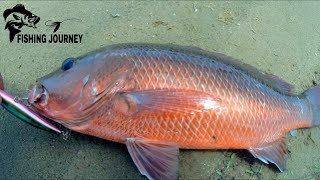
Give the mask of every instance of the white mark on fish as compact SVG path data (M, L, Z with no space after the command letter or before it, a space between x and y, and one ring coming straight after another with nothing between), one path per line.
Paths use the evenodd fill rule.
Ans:
M94 79L92 83L92 95L98 95L98 91L96 85L96 80Z
M87 75L84 79L83 81L84 83L80 92L80 99L83 95L83 91L88 82L90 78L90 75Z
M303 114L304 114L304 109L301 101L299 101L300 109L300 113ZM298 100L300 100L299 97Z
M212 99L208 99L201 102L201 103L203 106L205 110L214 109L216 109L220 107L220 106L217 101L211 100Z

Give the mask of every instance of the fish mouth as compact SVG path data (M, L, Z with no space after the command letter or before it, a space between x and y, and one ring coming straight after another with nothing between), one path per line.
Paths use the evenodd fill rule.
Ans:
M29 91L28 100L30 104L36 104L42 106L43 106L47 105L49 97L49 96L48 92L44 86L38 83L39 84L34 85L29 88Z
M31 27L36 28L36 24L40 21L40 17L36 17L38 16L34 17L29 20L30 24Z
M35 25L40 21L40 17L35 17L33 20L33 24Z

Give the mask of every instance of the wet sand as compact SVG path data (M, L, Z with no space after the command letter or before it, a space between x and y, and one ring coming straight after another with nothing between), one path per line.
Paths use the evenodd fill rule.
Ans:
M232 56L267 72L272 73L284 79L296 87L296 92L300 93L316 84L320 84L320 30L320 2L259 2L249 2L245 1L237 2L194 2L190 1L182 2L113 1L103 2L61 2L56 1L40 2L21 2L29 10L42 18L37 29L22 27L23 33L43 33L50 34L53 30L46 27L44 23L48 19L62 20L70 18L79 18L81 22L71 21L62 25L57 33L83 33L82 44L24 44L10 43L3 19L2 28L0 32L0 70L5 80L5 88L9 93L22 97L26 97L26 89L37 79L59 67L64 59L81 55L106 45L118 43L133 42L172 43L199 47L205 49L219 52ZM68 140L64 140L61 136L46 132L25 124L0 107L0 159L1 179L143 179L130 158L124 145L119 144L72 132ZM318 179L320 175L320 127L316 128L299 130L297 137L287 136L289 154L288 159L288 170L281 174L273 165L266 165L255 159L245 151L201 151L181 150L180 157L180 179L228 179L232 178L241 179L251 178L256 179ZM1 12L16 5L16 1L0 2Z

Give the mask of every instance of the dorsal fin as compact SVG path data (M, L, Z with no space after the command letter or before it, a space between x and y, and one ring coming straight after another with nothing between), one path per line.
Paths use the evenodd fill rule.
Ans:
M206 51L200 48L186 46L168 45L173 47L169 49L171 50L178 51L179 49L183 49L184 53L196 55L203 56L216 60L225 64L233 66L233 67L246 73L261 82L272 88L273 88L279 92L288 95L294 95L294 86L283 80L279 77L275 75L260 70L253 66L240 61L240 60L234 58L223 54L214 52Z
M129 44L120 44L112 45L102 49L96 51L105 51L103 50L110 51L119 49L142 48L147 48L161 50L166 50L172 52L182 53L187 54L194 56L199 56L208 58L224 63L244 72L257 80L262 83L270 87L283 94L288 95L294 95L293 90L294 90L292 85L288 83L276 76L265 72L254 67L248 64L242 62L234 58L225 55L220 53L212 52L204 50L200 48L189 46L184 46L169 44L154 44L134 43Z

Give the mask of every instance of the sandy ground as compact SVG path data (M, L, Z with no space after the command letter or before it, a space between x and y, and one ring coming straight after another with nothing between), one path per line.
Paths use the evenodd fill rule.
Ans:
M4 30L5 22L1 19L0 44L0 71L5 79L5 87L8 92L21 97L25 97L28 86L34 83L35 79L47 74L60 65L64 59L71 56L75 57L105 45L123 42L138 42L171 43L196 46L209 50L221 52L239 59L260 69L277 75L294 85L299 93L312 86L320 83L320 47L319 43L320 35L320 2L259 2L222 2L194 2L190 1L184 2L111 1L105 2L22 2L31 11L42 18L37 29L23 27L23 33L51 33L52 29L45 28L44 21L51 19L62 20L70 18L80 18L82 22L73 22L62 24L59 33L80 33L84 35L82 44L25 44L9 43L8 31ZM66 140L59 136L32 127L21 122L0 107L0 169L1 179L114 179L143 179L134 165L128 154L125 146L96 138L74 133ZM228 179L232 178L241 179L302 179L320 179L320 127L309 129L299 130L297 137L287 136L289 153L288 164L288 170L281 174L272 166L261 163L245 151L181 151L180 158L180 179ZM17 1L0 2L0 12L15 5Z

